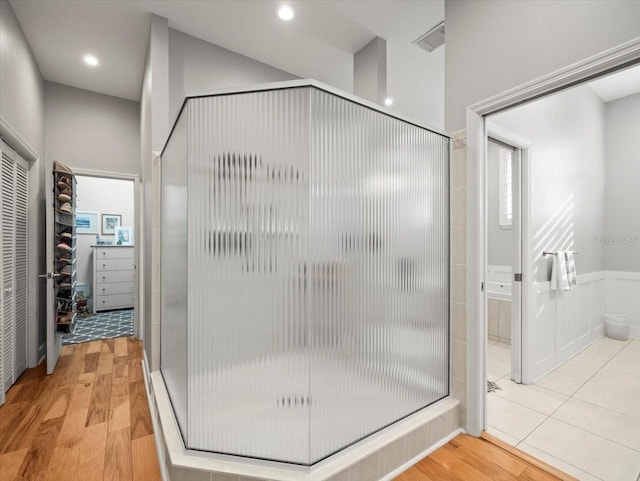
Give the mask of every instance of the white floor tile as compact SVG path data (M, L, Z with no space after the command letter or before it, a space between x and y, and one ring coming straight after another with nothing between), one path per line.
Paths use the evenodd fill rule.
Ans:
M487 370L487 379L490 381L496 382L500 380L505 378L509 379L510 378L509 373L500 372L496 372L489 370Z
M628 341L618 341L603 337L555 370L558 372L587 380L597 373L601 368L627 345Z
M523 442L518 445L518 449L519 449L560 470L574 477L580 481L601 481L601 478L597 478L555 457L524 442Z
M520 441L516 438L488 424L486 432L507 443L513 446L517 446Z
M487 345L487 371L497 376L503 377L510 374L511 370L511 351L509 346L501 343Z
M519 384L507 379L502 379L497 383L501 390L496 390L494 394L526 407L546 415L549 415L561 406L568 398L568 396L534 385L527 385Z
M585 382L586 380L556 371L552 371L539 381L534 384L568 396L574 394Z
M640 471L640 453L591 433L553 418L549 418L525 439L525 443L546 452L553 453L553 456L586 472L607 481L633 481Z
M598 373L581 388L575 393L574 397L620 413L640 419L640 377L633 376L615 371L607 371L603 370Z
M640 419L627 416L572 397L551 416L557 419L633 449L640 452Z
M487 396L487 421L490 425L519 440L522 440L536 428L539 424L545 420L546 416L535 411L496 395L490 392Z

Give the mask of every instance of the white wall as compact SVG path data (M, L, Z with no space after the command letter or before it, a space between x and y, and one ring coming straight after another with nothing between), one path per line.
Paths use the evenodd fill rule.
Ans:
M606 270L635 272L640 273L640 102L640 93L606 103L606 159L607 164L606 181L606 227L603 240L604 260ZM636 298L640 300L640 290Z
M44 154L43 92L44 83L38 67L26 39L10 6L6 0L0 0L0 113L3 119L9 123L37 153Z
M550 278L551 259L542 257L542 252L569 249L577 250L576 265L578 274L604 271L604 258L602 249L594 244L593 238L605 231L604 211L605 201L605 104L588 86L580 86L490 117L493 122L531 141L531 191L534 277L537 282L544 282Z
M250 58L191 36L173 29L169 29L169 54L170 120L174 121L185 95L201 94L209 92L215 89L295 79L299 77Z
M489 142L488 152L487 181L487 207L488 211L487 222L487 237L488 265L493 266L512 266L513 262L513 238L511 229L502 228L499 223L500 173L500 163L499 152L503 148L494 142Z
M46 270L44 223L44 176L45 166L44 117L44 82L31 50L11 7L6 0L0 0L0 112L2 135L6 135L3 129L8 128L23 140L39 159L30 163L29 236L30 247L29 262L29 345L28 362L31 367L35 366L44 353L46 337L46 318L44 314L46 303L44 284L36 276ZM20 152L18 145L13 146Z
M444 129L445 125L445 46L441 46L433 52L429 53L415 46L408 48L406 43L394 41L387 41L387 95L393 99L391 110L427 126Z
M136 238L136 230L134 224L134 185L132 181L83 176L77 176L77 211L98 213L98 230L101 238L113 240L114 235L102 235L101 214L108 214L121 215L121 226L132 227L134 243ZM77 249L76 253L78 280L78 284L91 284L93 277L93 263L91 246L95 244L95 234L78 234L76 243Z
M46 81L45 94L45 113L47 154L54 160L58 160L76 168L131 174L138 174L139 164L140 127L139 118L139 103Z
M640 36L640 2L619 0L598 1L582 0L567 1L545 0L446 0L445 5L446 39L445 76L446 127L450 132L465 128L466 107L504 91L540 77Z
M150 33L141 93L140 114L140 168L142 184L142 214L138 228L137 242L139 253L138 266L139 264L140 289L143 294L140 310L144 351L150 370L159 369L159 280L158 258L160 236L159 231L159 209L158 194L158 173L159 169L154 152L161 152L169 131L169 33L168 20L152 14Z
M383 106L386 97L387 85L387 56L386 41L379 37L375 37L374 39L354 54L353 67L353 93L358 96L365 99Z

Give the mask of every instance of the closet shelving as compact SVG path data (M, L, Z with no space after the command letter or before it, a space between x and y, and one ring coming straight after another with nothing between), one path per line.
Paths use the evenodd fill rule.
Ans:
M60 162L54 162L53 174L54 178L54 251L55 269L54 273L55 309L55 321L57 331L63 333L73 332L77 315L76 298L77 273L76 250L76 229L75 225L76 203L76 179L71 169Z

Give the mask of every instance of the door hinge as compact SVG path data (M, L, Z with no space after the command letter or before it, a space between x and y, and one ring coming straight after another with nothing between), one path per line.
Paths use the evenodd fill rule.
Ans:
M514 281L517 282L522 282L522 273L515 273L514 276Z
M484 282L481 282L481 292L484 292Z

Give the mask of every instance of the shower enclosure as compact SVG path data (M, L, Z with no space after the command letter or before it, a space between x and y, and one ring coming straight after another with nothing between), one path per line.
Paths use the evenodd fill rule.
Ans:
M449 137L394 117L372 105L312 81L301 81L186 99L162 155L161 350L161 370L186 447L190 449L310 465L448 395L449 391Z

